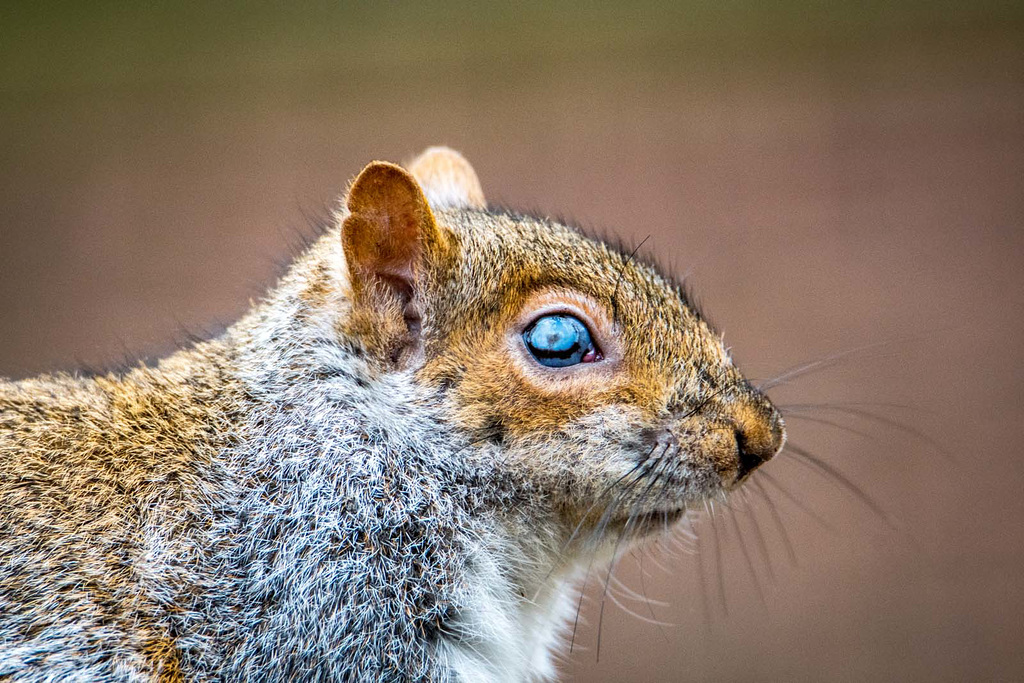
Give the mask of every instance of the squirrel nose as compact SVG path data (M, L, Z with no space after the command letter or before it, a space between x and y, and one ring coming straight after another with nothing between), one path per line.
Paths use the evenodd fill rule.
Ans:
M763 403L743 406L733 416L738 459L738 471L736 477L737 482L743 480L758 467L769 460L781 450L785 440L785 431L781 417L771 404L764 399Z

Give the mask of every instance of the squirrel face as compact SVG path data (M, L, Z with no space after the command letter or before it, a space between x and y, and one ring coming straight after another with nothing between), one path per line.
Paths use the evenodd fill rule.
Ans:
M341 234L351 287L352 312L346 319L346 333L359 342L381 372L409 371L418 383L439 393L450 423L462 433L468 450L535 486L566 528L597 527L642 533L676 517L696 501L734 488L781 449L785 436L782 420L770 401L747 382L734 365L723 342L694 309L679 285L631 255L549 220L487 210L477 177L466 160L451 150L432 147L405 169L378 161L367 166L351 187Z

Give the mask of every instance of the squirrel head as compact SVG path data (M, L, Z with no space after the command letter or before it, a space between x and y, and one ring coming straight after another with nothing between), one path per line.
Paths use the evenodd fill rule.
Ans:
M549 220L487 209L477 176L463 156L447 148L430 148L406 167L373 161L352 181L340 230L352 306L342 322L343 332L380 373L405 372L440 398L447 424L460 433L466 457L487 457L511 475L528 480L566 530L586 526L641 532L658 528L696 502L735 487L780 450L785 437L782 419L767 398L743 379L722 340L691 305L678 283L632 255Z

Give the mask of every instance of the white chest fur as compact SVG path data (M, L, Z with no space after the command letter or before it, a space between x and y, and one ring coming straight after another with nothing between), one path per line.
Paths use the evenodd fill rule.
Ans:
M453 629L443 641L438 654L455 674L455 679L461 683L504 683L553 680L556 673L552 655L574 610L572 577L546 577L542 589L534 594L518 588L509 579L509 568L498 561L488 558L474 563L468 580L470 592L468 601Z

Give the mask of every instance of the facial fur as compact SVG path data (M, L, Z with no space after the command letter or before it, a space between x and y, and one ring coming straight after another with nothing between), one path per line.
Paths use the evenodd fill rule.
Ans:
M438 212L437 223L459 247L458 267L431 280L424 324L425 361L416 374L419 381L444 391L446 407L471 440L536 486L544 486L563 523L572 528L584 523L662 513L674 514L697 501L734 486L746 475L739 449L759 449L765 460L781 445L782 423L769 402L746 382L731 361L721 339L688 303L682 290L653 267L567 227L532 217L472 210ZM523 327L547 312L568 312L585 321L605 357L600 362L555 369L538 365L522 345Z

